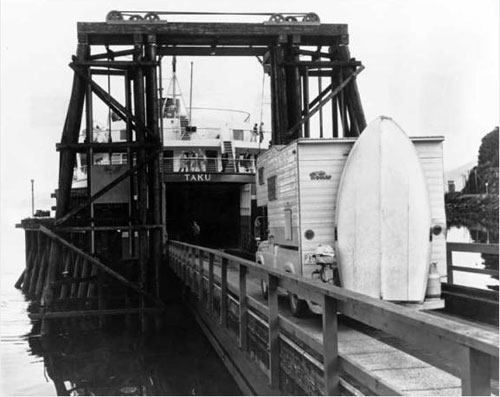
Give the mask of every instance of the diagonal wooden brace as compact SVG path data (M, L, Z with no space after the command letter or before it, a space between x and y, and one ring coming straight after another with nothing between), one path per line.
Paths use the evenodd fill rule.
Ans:
M93 92L107 105L125 122L130 121L133 129L137 131L145 131L150 138L156 143L160 142L159 138L138 119L125 107L120 102L114 98L86 74L82 71L72 62L69 66L83 79L89 84Z
M162 149L159 149L145 159L144 161L137 164L115 179L82 203L72 209L63 216L55 221L56 226L61 224L80 211L88 206L97 199L102 196L109 191L114 187L141 168L153 160L161 153Z
M74 253L98 268L116 279L127 286L150 299L163 308L164 305L162 301L146 291L140 288L136 285L98 260L75 246L59 236L44 226L40 225L38 230L43 233L54 241L60 244L73 251Z
M322 100L321 100L317 106L313 109L303 118L294 126L287 132L289 136L293 134L299 127L305 123L310 120L312 116L316 113L332 98L339 94L343 88L347 86L347 84L359 74L365 67L361 66L355 71L347 78L334 90L329 94Z

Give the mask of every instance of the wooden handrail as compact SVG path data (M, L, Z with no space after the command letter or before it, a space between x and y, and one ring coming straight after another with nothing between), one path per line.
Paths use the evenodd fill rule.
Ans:
M448 242L446 246L447 260L447 281L449 284L453 284L453 271L459 271L464 272L485 274L493 276L499 276L499 271L490 269L480 269L463 266L453 266L453 252L464 252L488 254L495 255L499 255L499 244L470 243L452 242Z
M471 394L490 386L484 385L477 371L470 370L472 366L479 366L489 374L491 367L491 357L499 358L499 337L497 333L459 323L422 312L417 312L402 306L372 298L368 296L317 281L302 278L275 269L264 267L248 260L215 250L175 241L166 243L176 251L182 253L191 248L209 255L209 296L213 296L213 268L214 258L219 258L221 264L233 263L247 273L268 281L269 291L269 321L280 324L276 321L275 290L278 286L304 298L319 302L330 308L336 306L338 311L351 318L413 344L424 350L442 354L448 361L459 364L462 381L462 393ZM338 362L336 346L329 344L324 347L324 357L328 366ZM323 323L325 329L335 329L335 320L327 314ZM271 358L270 377L271 384L277 384L275 363ZM182 261L182 254L173 262L182 275L182 269L187 263ZM276 328L270 327L270 342L276 341ZM221 272L221 282L227 291L226 272ZM327 381L328 390L334 390L339 383ZM277 349L273 343L269 349Z
M477 253L494 254L499 255L499 244L470 243L452 242L447 242L447 249L456 252L468 252Z
M248 260L212 249L197 246L176 241L169 242L183 246L196 248L232 262L246 266L250 273L265 279L268 274L278 277L280 281L280 286L305 298L321 302L323 294L336 299L349 307L355 304L361 304L363 309L371 307L378 312L385 312L401 320L409 328L427 327L429 332L440 339L444 338L467 347L473 348L494 356L499 357L499 338L497 334L477 329L464 324L460 324L443 318L439 318L423 312L419 312L388 302L372 298L368 296L331 285L293 275L276 269L264 267ZM358 320L377 329L376 320L372 324L361 319ZM390 327L385 332L392 333Z

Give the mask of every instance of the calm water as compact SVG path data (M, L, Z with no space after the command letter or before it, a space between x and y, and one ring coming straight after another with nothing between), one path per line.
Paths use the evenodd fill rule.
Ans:
M0 395L12 396L71 395L239 395L240 391L199 329L194 320L181 305L173 305L167 314L162 317L163 321L159 330L154 330L146 336L140 332L121 326L107 327L106 331L86 330L83 325L77 333L55 335L50 338L41 338L27 316L27 305L22 294L13 287L18 275L3 275L1 282L1 314L0 325L1 347L1 378Z

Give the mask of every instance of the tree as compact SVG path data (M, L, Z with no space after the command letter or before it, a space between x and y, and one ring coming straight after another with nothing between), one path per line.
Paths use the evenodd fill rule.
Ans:
M497 126L482 138L482 142L479 149L478 158L478 165L471 170L466 185L462 191L464 193L491 193L498 194L499 158L499 127Z

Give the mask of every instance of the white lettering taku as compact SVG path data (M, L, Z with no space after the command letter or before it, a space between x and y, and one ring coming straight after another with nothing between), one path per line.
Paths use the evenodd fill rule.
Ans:
M193 182L207 182L211 180L211 174L185 174L184 176L186 181Z

